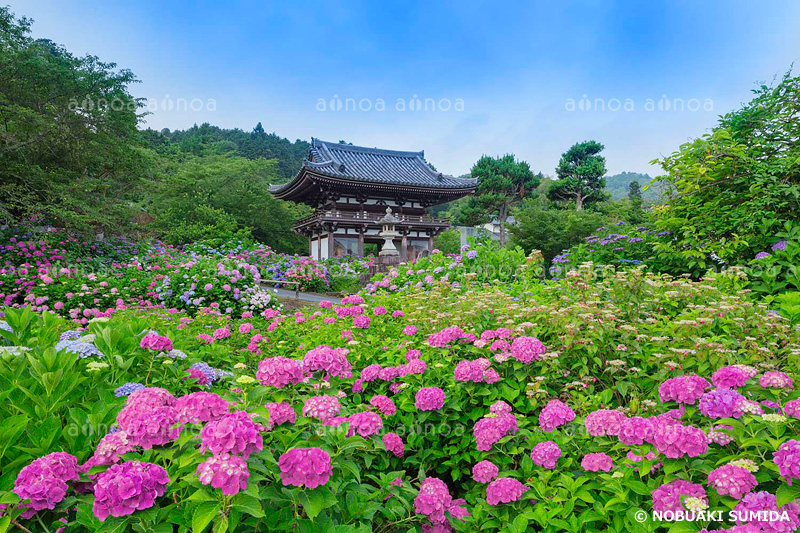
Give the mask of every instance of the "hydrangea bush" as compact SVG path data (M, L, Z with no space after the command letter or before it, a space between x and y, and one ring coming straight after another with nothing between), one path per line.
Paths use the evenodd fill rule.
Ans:
M41 525L79 530L280 531L694 531L736 527L743 531L794 531L800 524L800 452L799 331L722 276L697 282L648 275L638 269L605 272L599 280L592 269L580 269L553 283L511 276L503 285L487 284L477 276L437 277L419 287L410 273L406 282L295 311L170 312L168 308L126 309L80 326L51 312L6 308L0 333L11 348L0 351L0 501L6 506L0 521L38 531ZM775 511L781 520L757 517L742 521L660 522L653 512ZM65 341L86 343L92 350L70 350Z

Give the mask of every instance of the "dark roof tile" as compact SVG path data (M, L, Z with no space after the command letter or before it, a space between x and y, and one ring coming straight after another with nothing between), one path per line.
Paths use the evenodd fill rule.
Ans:
M477 179L464 179L442 174L432 169L425 160L423 151L415 152L389 150L322 141L313 137L308 160L303 163L303 169L330 177L401 186L427 187L439 189L465 189L477 186ZM271 187L271 192L278 193L289 186L291 183Z

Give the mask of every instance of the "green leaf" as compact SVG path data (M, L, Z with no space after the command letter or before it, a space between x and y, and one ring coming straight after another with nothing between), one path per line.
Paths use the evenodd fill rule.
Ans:
M321 512L325 509L334 505L337 503L336 497L328 489L322 488L312 490L308 490L301 493L299 498L309 518L313 520Z
M261 506L261 502L256 498L243 493L239 493L234 498L232 502L233 508L239 510L252 516L258 518L266 516Z
M18 437L26 428L28 424L28 417L24 415L19 415L6 418L0 422L0 458L1 460L6 451L11 444L16 442Z
M783 484L778 489L776 493L777 501L777 505L780 507L789 502L797 498L800 498L800 485L796 485L791 487L787 485Z
M192 520L192 529L193 533L202 533L211 522L219 513L221 505L218 501L211 503L203 503L195 509Z
M645 496L651 496L651 490L642 482L633 480L629 480L624 483L624 486L628 487L638 494Z
M196 501L205 502L212 501L216 501L218 500L206 491L202 489L198 489L198 490L191 494L187 499L189 501Z
M528 519L523 515L517 515L512 524L514 531L521 533L525 533L528 523Z

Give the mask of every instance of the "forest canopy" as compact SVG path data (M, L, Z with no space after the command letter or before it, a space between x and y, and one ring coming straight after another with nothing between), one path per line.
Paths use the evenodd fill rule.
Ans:
M209 236L251 236L282 251L304 251L303 239L291 232L291 221L304 214L304 208L273 199L267 189L270 184L286 182L298 169L309 148L307 141L292 141L266 132L260 122L249 133L239 129L224 129L206 124L179 131L141 129L146 115L143 101L132 96L129 88L138 81L132 72L90 55L79 57L51 41L31 38L31 19L15 17L7 7L0 7L0 223L10 225L51 225L77 231L109 231L159 237L178 244Z

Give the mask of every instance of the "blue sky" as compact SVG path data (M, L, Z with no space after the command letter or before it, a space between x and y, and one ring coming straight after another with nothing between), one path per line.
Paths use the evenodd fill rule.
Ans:
M769 82L800 59L800 1L706 1L468 2L361 1L345 2L206 2L25 0L9 2L14 13L34 18L34 36L50 38L78 54L91 53L133 71L141 81L131 92L148 100L153 111L146 123L153 128L184 128L204 122L249 130L260 120L266 129L291 139L316 137L395 149L425 150L427 159L444 173L465 174L480 155L512 153L530 163L533 169L551 175L561 153L578 140L595 139L605 144L609 174L626 170L656 173L648 161L669 153L714 125L719 115L748 100L757 82Z

